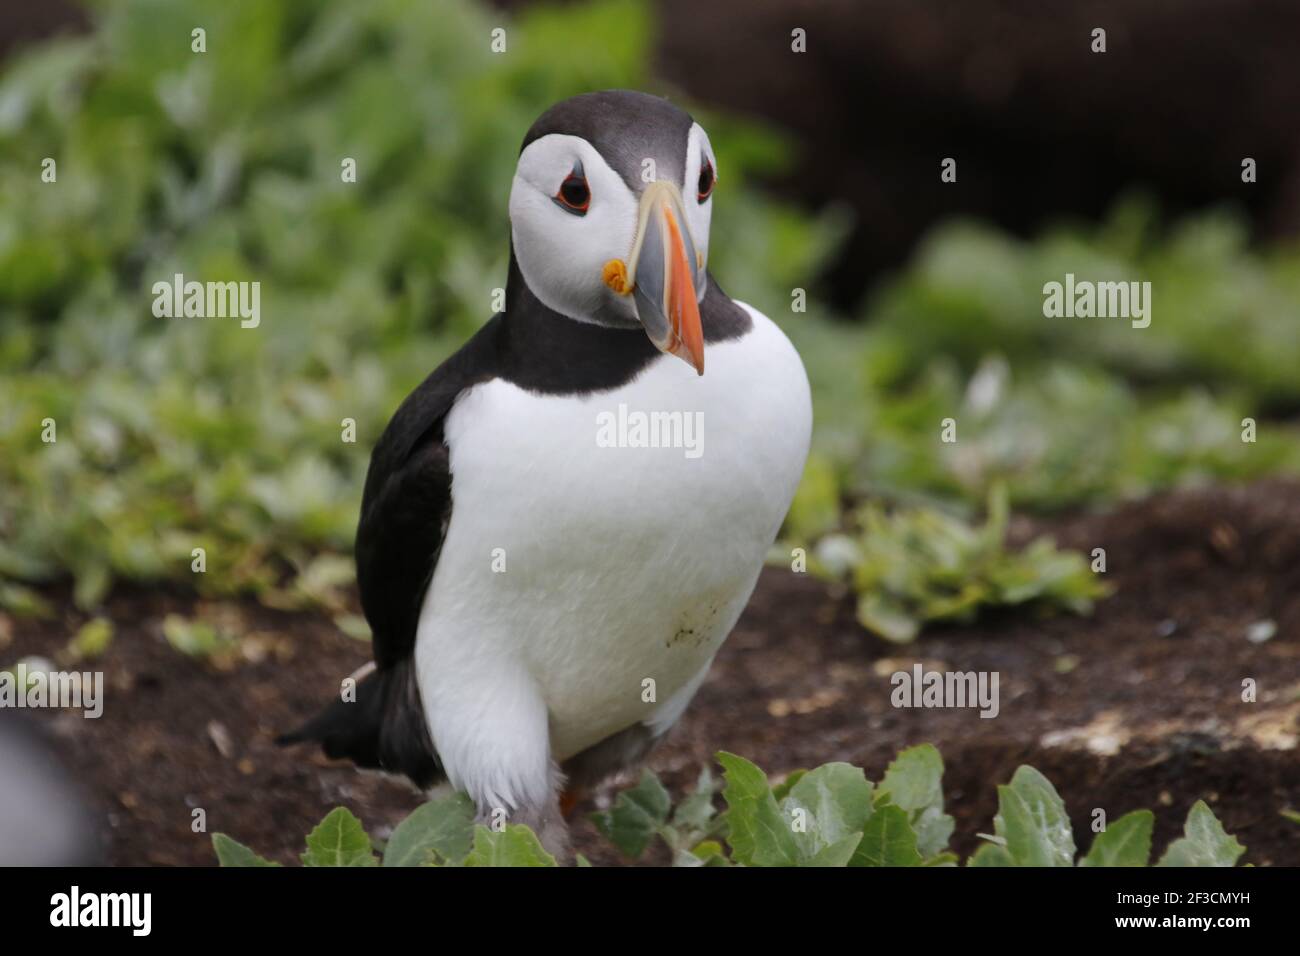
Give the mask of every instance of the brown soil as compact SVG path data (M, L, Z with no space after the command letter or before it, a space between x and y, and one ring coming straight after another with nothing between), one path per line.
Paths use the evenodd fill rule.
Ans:
M953 847L965 855L991 826L996 790L1022 762L1038 767L1055 783L1070 807L1080 845L1087 846L1092 808L1103 807L1110 819L1139 806L1157 810L1156 851L1177 834L1190 803L1205 797L1256 865L1300 865L1300 828L1278 814L1300 802L1300 483L1273 481L1240 488L1177 493L1099 516L1079 516L1045 525L1020 520L1017 537L1049 529L1065 546L1106 549L1114 594L1089 619L1000 613L976 624L927 632L913 645L894 646L864 634L854 621L852 602L808 577L770 569L686 717L650 763L678 794L720 748L748 756L774 776L834 759L860 764L876 780L898 749L929 740L944 753L948 807L958 821ZM223 831L280 861L293 862L304 835L333 805L346 804L382 837L419 799L395 782L272 745L272 737L314 710L368 655L366 645L341 635L326 617L245 606L234 609L243 638L239 651L217 665L186 657L166 644L160 629L165 613L193 613L195 600L182 594L133 592L116 595L106 606L118 632L102 664L111 690L102 719L88 720L67 712L41 712L60 754L87 790L103 834L103 857L113 864L212 864L209 837L191 831L192 809L206 810L208 831ZM997 719L980 719L974 711L893 709L889 675L917 661L931 668L999 671L1002 709ZM55 658L83 617L70 611L57 622L0 621L0 662L32 654ZM620 862L581 814L575 824L575 846L599 864ZM1261 619L1277 622L1273 638L1252 644L1247 629ZM1244 678L1258 682L1258 703L1241 702ZM612 783L593 798L608 801Z

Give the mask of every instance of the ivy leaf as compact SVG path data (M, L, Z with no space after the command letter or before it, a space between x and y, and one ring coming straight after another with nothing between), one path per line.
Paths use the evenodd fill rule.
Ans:
M217 832L212 834L212 844L219 861L219 865L223 867L281 867L280 863L265 859L246 846L222 833Z
M1246 849L1233 837L1226 833L1218 819L1204 801L1198 800L1190 809L1184 828L1184 836L1174 841L1168 848L1157 865L1163 867L1181 866L1210 867L1233 867Z
M1096 836L1086 857L1078 864L1082 867L1145 867L1148 863L1151 849L1154 815L1149 810L1139 810L1128 813L1112 823Z
M480 824L474 828L473 848L463 862L465 867L556 867L556 860L541 845L537 837L530 828L521 824L510 824L502 831L494 831Z
M609 810L593 813L590 817L598 830L626 856L635 859L642 855L655 835L667 820L671 805L670 795L652 771L644 769L636 786L620 793Z
M322 821L306 838L307 850L301 857L304 866L321 867L361 867L377 865L371 841L361 822L346 808L336 807Z
M741 757L720 751L715 757L723 767L726 784L722 795L728 806L727 818L730 844L736 861L751 866L794 866L800 861L798 847L788 820L784 818L770 789L765 775L758 767Z
M1073 866L1075 847L1070 823L1063 802L1050 782L1034 768L1023 765L1016 770L1010 784L998 787L999 811L995 819L995 832L1006 839L1006 849L1016 866Z
M874 813L867 822L861 840L849 864L856 867L908 867L921 865L922 858L917 846L916 835L910 823L907 812L900 807L891 804L877 805Z
M394 830L385 849L382 865L386 867L411 867L436 862L437 858L449 861L460 861L471 851L473 837L474 809L472 801L465 794L455 793L443 799L425 803L405 818Z

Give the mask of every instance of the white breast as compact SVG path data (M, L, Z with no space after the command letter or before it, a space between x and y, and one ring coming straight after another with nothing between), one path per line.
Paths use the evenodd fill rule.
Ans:
M531 734L546 733L552 758L560 761L641 720L658 725L673 721L743 608L800 479L810 439L811 407L807 378L796 352L776 325L749 307L755 328L741 339L707 345L704 377L673 356L657 360L626 386L587 397L540 396L498 379L475 387L460 397L444 424L452 471L452 517L420 620L416 653L420 685L435 745L454 784L471 788L484 748L504 742L523 761ZM682 414L657 419L659 438L677 439L677 447L627 447L652 443L652 432L636 428L654 412ZM545 720L541 732L523 725Z

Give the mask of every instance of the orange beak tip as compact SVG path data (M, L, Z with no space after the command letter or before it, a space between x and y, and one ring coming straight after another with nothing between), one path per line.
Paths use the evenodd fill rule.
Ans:
M702 377L704 369L704 349L702 323L692 276L692 271L689 267L684 244L676 221L670 211L665 216L669 237L669 269L668 310L679 349L678 354L692 365Z

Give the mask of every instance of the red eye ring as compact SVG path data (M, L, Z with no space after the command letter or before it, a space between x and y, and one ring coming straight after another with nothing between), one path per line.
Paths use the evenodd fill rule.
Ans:
M578 162L562 183L553 199L561 208L578 215L585 215L589 208L591 199L591 193L580 162Z
M716 176L711 161L704 156L701 167L697 187L697 201L702 204L711 194L716 182Z

